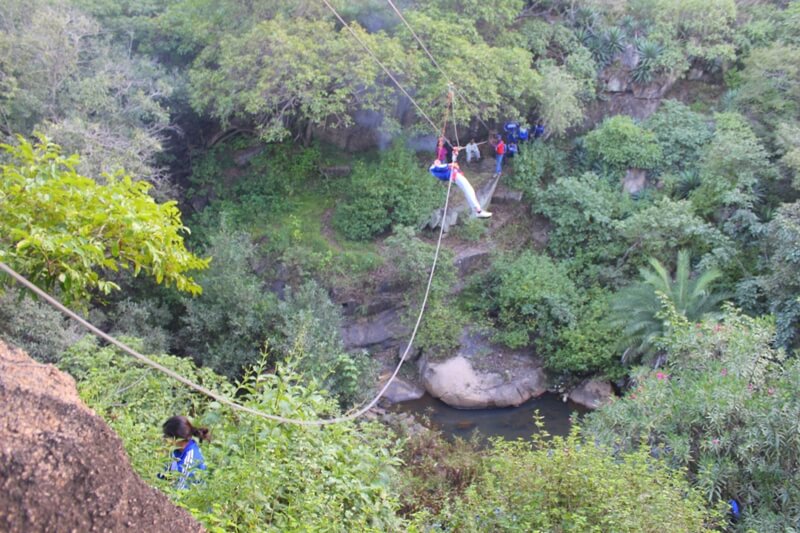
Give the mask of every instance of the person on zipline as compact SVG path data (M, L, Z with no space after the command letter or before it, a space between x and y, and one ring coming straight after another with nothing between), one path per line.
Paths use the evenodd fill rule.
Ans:
M433 164L430 166L429 170L433 176L442 181L451 180L457 184L464 194L470 206L478 218L488 218L492 216L492 213L482 209L474 189L461 171L457 162L459 148L453 147L453 162L448 164L437 157Z

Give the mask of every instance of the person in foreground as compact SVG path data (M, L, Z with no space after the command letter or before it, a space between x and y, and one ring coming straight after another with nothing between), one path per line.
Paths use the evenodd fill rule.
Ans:
M210 441L210 431L206 428L194 428L186 416L172 416L162 426L164 437L172 439L176 447L171 454L172 460L167 470L179 472L181 474L176 484L177 488L182 489L187 488L190 480L193 480L195 472L199 470L206 470L204 459L199 446L193 437L197 437L201 442Z
M458 153L458 149L454 147L453 156L453 162L448 164L437 158L430 167L429 170L433 176L440 180L445 181L449 179L457 184L464 194L470 206L478 218L488 218L492 216L492 213L482 209L474 189L460 169L457 162Z

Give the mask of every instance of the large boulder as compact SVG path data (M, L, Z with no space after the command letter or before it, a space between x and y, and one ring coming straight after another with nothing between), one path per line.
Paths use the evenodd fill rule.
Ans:
M540 363L532 355L519 352L507 352L500 348L492 345L479 335L466 332L461 338L462 346L456 355L442 361L433 361L423 358L420 363L420 371L423 385L430 394L451 406L464 409L477 409L495 407L517 406L532 398L543 394L547 388L545 375Z
M609 382L594 380L587 380L570 392L568 397L571 401L591 409L596 409L612 401L614 394L613 388Z
M144 483L132 469L121 441L103 420L80 401L73 379L53 366L36 363L21 351L11 349L0 341L0 441L0 531L19 532L54 531L145 531L149 532L202 531L202 527L184 510L174 506L165 495Z

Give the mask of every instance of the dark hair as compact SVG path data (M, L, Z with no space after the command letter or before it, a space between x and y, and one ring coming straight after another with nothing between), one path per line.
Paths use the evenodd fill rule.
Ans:
M199 438L201 442L206 441L210 441L210 432L208 428L194 428L188 418L184 416L173 416L166 421L162 427L164 436L183 439L187 440L195 436Z

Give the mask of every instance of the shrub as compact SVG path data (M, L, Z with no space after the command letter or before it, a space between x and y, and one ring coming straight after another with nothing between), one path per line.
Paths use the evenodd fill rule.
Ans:
M707 217L726 218L717 211L723 207L752 208L757 199L756 187L776 177L775 169L769 160L767 153L755 135L744 117L735 113L721 113L715 115L716 129L713 139L703 152L700 164L701 185L690 193L689 197L697 213Z
M676 172L693 167L699 159L702 149L712 139L712 132L703 116L690 110L687 106L676 100L664 100L656 113L649 118L643 125L654 134L664 156L660 166L663 171Z
M494 318L497 330L496 339L511 347L518 348L533 344L539 354L546 358L551 356L557 347L560 330L565 327L573 327L576 321L579 302L578 292L562 265L554 262L549 257L526 251L513 261L504 256L495 261L486 287L484 299L488 306L488 315Z
M496 440L477 479L446 516L446 523L455 531L473 532L562 531L610 531L625 532L660 531L704 532L713 530L720 516L706 508L700 491L691 488L680 472L651 457L646 449L617 455L605 447L583 442L575 429L567 438L557 437L547 443L539 434L533 437L533 450L530 442Z
M625 198L604 180L599 179L593 174L589 173L578 177L559 178L544 190L539 191L533 200L533 212L546 216L553 226L548 235L548 249L554 257L569 261L571 271L587 278L589 283L600 277L607 279L611 274L608 270L609 264L624 252L622 240L613 222L626 210Z
M625 371L620 362L619 344L620 330L608 321L610 309L610 294L596 290L587 295L588 303L580 309L575 326L561 330L559 344L555 353L544 361L547 368L556 373L565 374L586 375L601 374L610 379L617 379L624 376Z
M456 280L453 264L452 252L443 247L440 251L437 267L432 283L424 319L420 326L415 343L418 348L435 352L439 352L457 347L462 329L467 318L449 300L449 294ZM410 327L416 322L428 280L435 248L416 237L412 228L406 226L395 228L395 233L386 239L388 263L394 265L399 280L410 285L406 294L407 311L404 320Z
M16 289L10 289L0 293L0 336L6 341L24 350L32 357L38 361L45 363L57 362L62 353L83 335L76 326L48 304L34 299L29 296L21 294Z
M675 257L675 249L688 249L694 257L701 257L700 264L704 266L721 266L731 263L736 253L734 243L718 229L695 214L691 203L685 200L675 201L668 198L664 198L643 208L622 221L615 222L615 226L626 241L630 244L631 252L627 261L630 266L642 266L648 257L653 257L665 264L672 265Z
M677 265L674 278L663 264L654 259L650 258L650 268L641 268L640 273L642 280L623 289L614 296L611 306L611 322L622 330L619 347L625 350L622 360L631 361L643 356L655 355L661 338L667 333L663 313L665 305L670 306L687 319L691 321L699 320L706 314L711 313L717 309L724 296L710 288L722 273L715 269L706 270L696 277L691 276L690 254L684 250L678 253Z
M651 451L677 467L689 467L689 477L710 503L736 498L743 504L743 519L734 527L738 531L781 531L793 528L800 517L800 442L795 436L800 407L796 391L800 381L800 366L796 360L789 360L781 367L782 352L773 348L774 324L770 318L751 318L727 307L721 321L707 319L697 323L688 321L674 311L664 314L670 333L662 343L668 354L668 366L657 372L646 372L638 377L637 386L623 399L592 413L587 419L587 431L600 441L623 450L635 448L644 440L651 446Z
M344 404L351 404L364 399L372 394L376 376L376 364L364 353L346 353L341 338L341 315L338 307L331 302L327 292L314 281L307 281L296 290L288 289L284 300L278 304L277 309L280 324L277 328L282 336L275 344L285 354L302 354L301 358L291 361L293 367L307 382L314 380Z
M435 179L420 169L411 152L405 149L403 142L396 142L390 149L380 154L380 161L376 164L359 163L354 167L346 200L337 207L333 220L334 225L346 238L354 240L367 240L384 231L394 224L419 227L439 203L441 195Z
M631 117L624 115L618 115L604 120L602 124L586 135L585 140L585 146L589 161L604 173L618 179L628 168L653 169L660 165L663 155L661 149L653 133L638 126Z
M269 327L276 306L275 297L264 291L261 282L253 272L250 263L256 253L248 233L231 230L225 221L216 234L211 237L206 253L212 257L211 267L197 280L205 288L202 297L184 300L185 311L181 319L183 327L179 334L184 350L200 362L230 377L238 376L242 367L252 365L258 360L260 350L270 333Z
M527 144L512 161L514 166L514 173L508 176L507 183L511 186L519 189L535 198L542 186L556 178L566 174L566 158L564 153L552 143L533 142Z

